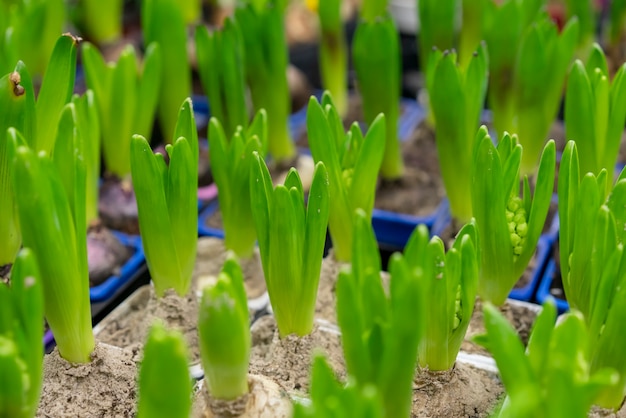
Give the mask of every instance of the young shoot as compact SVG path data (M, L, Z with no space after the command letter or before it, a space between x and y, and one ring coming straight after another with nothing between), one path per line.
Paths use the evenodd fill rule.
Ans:
M92 90L87 90L83 96L74 95L71 102L75 105L77 120L76 126L83 141L85 150L86 200L86 218L87 226L98 219L98 199L100 175L100 147L101 143L100 138L100 122L94 95Z
M320 48L319 56L320 62L320 74L323 86L330 94L334 99L338 114L343 118L348 110L348 47L344 32L344 27L341 15L341 6L342 2L339 0L320 0L318 6L318 13L321 31Z
M124 4L123 0L110 0L106 1L94 0L82 0L77 7L77 24L85 35L87 39L99 45L104 46L113 44L120 39L122 32L123 14Z
M279 332L281 338L290 334L301 336L308 335L312 331L316 299L329 214L329 177L324 163L318 162L315 167L307 204L305 208L303 187L298 173L293 167L289 172L283 185L274 186L265 162L258 153L253 152L254 159L251 169L250 189L252 206L252 212L257 231L260 254L269 295Z
M493 305L486 303L484 309L486 334L475 339L492 353L507 393L506 399L495 417L546 418L586 418L596 396L602 389L614 385L618 379L617 373L609 368L591 372L586 352L590 339L583 317L578 312L568 313L555 327L556 309L553 301L549 300L544 305L534 324L526 352L516 331Z
M340 271L336 287L338 323L342 332L342 342L347 372L362 390L373 384L381 396L385 417L406 417L410 415L412 395L412 383L417 362L418 345L422 337L423 324L420 320L416 326L416 319L423 318L424 312L420 286L408 261L399 253L394 254L390 261L391 278L387 297L380 276L380 255L370 220L362 210L356 210L355 215L352 266Z
M328 93L324 92L321 105L314 96L310 99L307 114L307 129L311 151L316 162L323 161L328 170L331 208L329 218L329 224L335 259L342 261L350 261L352 249L354 211L358 208L362 208L370 220L372 215L378 171L382 161L382 151L385 141L385 115L379 115L369 128L364 138L358 125L354 123L348 133L344 133L342 120Z
M42 344L43 332L42 321L43 315L43 294L40 274L33 251L25 248L17 256L12 270L10 286L0 282L0 348L0 409L0 416L16 418L34 418L38 406L43 376L43 348Z
M435 121L436 143L443 181L453 216L464 223L472 218L471 179L473 149L487 88L488 64L487 52L484 44L478 48L465 70L457 64L457 54L453 51L445 51L433 50L430 56L432 60L429 65L432 80L429 89L430 108Z
M0 1L0 14L5 20L6 27L2 27L2 38L3 50L0 54L6 53L6 62L10 67L0 68L0 74L11 69L19 59L26 63L32 74L39 78L47 72L50 58L53 53L59 34L63 33L66 17L66 8L64 0L35 0L27 1L22 0L18 1Z
M419 38L419 54L420 60L423 70L426 70L427 66L430 61L430 55L434 47L443 50L449 50L455 47L455 29L457 18L458 0L421 0L418 4ZM468 2L464 1L464 5Z
M556 24L544 13L538 13L540 2L509 0L500 5L488 7L485 37L489 46L490 64L490 77L489 100L493 115L495 127L500 137L506 132L516 133L524 150L521 168L523 175L535 172L540 155L559 107L565 80L578 40L579 27L577 18L571 19L559 34Z
M265 1L250 1L235 10L235 18L238 22L243 40L244 52L244 63L246 82L250 90L255 111L266 109L268 117L268 152L277 163L291 160L296 154L295 146L291 139L288 127L288 119L290 112L290 98L287 78L288 50L286 42L284 24L284 5L279 2Z
M492 0L462 0L461 5L462 12L461 17L461 25L458 42L458 49L459 63L462 68L466 68L473 59L474 53L479 47L483 38L483 30L485 9Z
M203 87L206 92L210 106L211 113L222 125L227 138L233 137L239 127L247 129L249 119L245 94L243 42L239 26L233 18L229 17L225 21L223 29L210 31L205 25L197 26L195 36L199 72Z
M95 344L91 323L86 242L84 145L76 125L77 118L74 104L70 103L64 108L59 125L55 149L55 159L53 163L44 153L37 154L27 146L19 145L16 151L13 182L17 203L24 246L31 249L37 260L41 273L46 319L54 335L60 355L70 363L88 363ZM11 128L9 132L16 144L25 143L18 132Z
M102 55L94 45L86 42L82 48L82 54L87 86L94 91L102 130L102 149L106 170L121 179L127 178L130 174L130 141L133 134L140 134L150 141L157 104L162 68L160 45L154 43L150 44L145 53L142 66L138 63L135 48L128 44L121 52L117 62L106 63Z
M70 101L74 86L78 45L81 39L68 33L59 37L55 45L37 97L36 108L36 123L34 145L34 149L50 154L54 148L54 142L61 112L65 105ZM26 132L21 132L26 136Z
M626 301L624 281L626 274L626 257L623 251L625 215L623 209L626 204L626 179L621 178L612 189L607 201L603 198L607 179L606 171L602 170L598 176L588 173L580 181L577 147L571 140L564 151L559 174L559 215L561 226L559 241L562 280L566 296L571 308L582 313L590 333L590 359L592 372L608 366L614 369L620 374L619 382L616 386L602 389L595 402L604 407L618 409L623 402L626 388L626 362L618 349L626 342L619 325L626 314Z
M300 403L295 403L293 418L349 418L353 417L374 418L381 418L385 417L379 393L374 385L358 386L354 380L348 377L348 384L344 385L336 379L335 373L328 364L323 354L315 353L312 363L310 390L311 404L306 406Z
M144 45L147 49L153 42L158 44L160 48L161 75L158 90L158 118L164 142L176 141L175 133L177 122L176 116L181 103L191 94L191 71L187 51L187 29L184 21L181 2L174 0L141 0L141 26L143 31Z
M0 200L3 206L3 214L0 218L0 267L12 264L21 246L21 235L18 220L17 209L13 192L13 167L12 163L15 156L16 143L8 136L8 130L11 126L22 132L25 130L25 117L27 105L27 96L25 88L21 83L21 74L17 71L13 71L0 78L0 107L3 111L0 115Z
M225 238L224 242L227 249L232 250L240 257L251 257L257 236L252 213L250 191L251 166L254 164L253 151L265 156L267 141L267 113L262 109L245 132L240 126L229 141L218 119L213 117L209 123L209 146L211 151L209 155L214 180L218 188L219 200L224 226Z
M178 330L167 330L163 324L155 321L150 330L145 345L138 378L139 388L137 418L186 418L190 417L192 387L189 373L187 349L184 338Z
M352 54L359 90L362 100L364 120L368 125L372 125L379 114L384 113L386 120L386 127L384 155L380 169L380 174L384 179L391 180L401 178L404 172L404 164L400 149L400 143L398 139L398 127L400 99L400 86L401 60L399 42L399 35L392 19L388 13L368 20L359 21L354 37Z
M243 274L235 257L231 254L225 262L215 285L204 289L199 309L198 330L202 361L206 379L209 396L214 399L227 401L239 398L249 392L248 383L248 372L251 344L251 340L247 302L243 281Z
M478 231L479 275L478 294L482 300L491 302L496 305L502 305L516 282L522 275L535 251L549 209L554 183L556 154L554 141L550 140L545 146L540 161L533 195L531 194L528 176L524 177L522 197L519 196L520 183L519 179L522 156L522 145L515 144L516 138L505 133L496 150L484 125L477 133L472 174L472 201L473 213Z
M452 370L469 324L475 302L478 283L478 265L475 245L477 238L474 223L465 225L458 234L452 247L446 254L443 241L437 236L430 239L427 227L421 224L414 230L404 250L404 257L411 272L416 275L420 294L429 296L423 299L424 309L418 359L420 367L433 371Z
M626 117L626 103L623 99L626 94L626 64L622 65L611 82L605 55L599 45L594 45L586 65L578 59L571 68L568 79L565 100L565 114L566 138L575 141L580 151L580 174L593 173L598 175L603 168L611 172L616 162ZM607 181L604 195L608 194L613 181Z
M186 295L189 290L196 257L197 235L197 189L198 167L198 146L197 133L191 100L187 98L180 108L173 143L165 147L171 161L167 166L161 154L154 154L145 138L139 135L133 135L131 142L131 169L133 186L137 201L140 231L147 261L157 296L162 296L167 289L172 288L181 296Z

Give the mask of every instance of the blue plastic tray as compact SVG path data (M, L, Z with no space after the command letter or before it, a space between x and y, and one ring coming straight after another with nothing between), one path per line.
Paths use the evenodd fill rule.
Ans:
M119 275L109 277L102 283L96 286L90 288L90 301L93 303L103 302L114 296L117 291L121 289L145 261L145 257L140 237L141 236L129 235L116 231L112 231L116 238L124 245L130 248L132 252L131 256L122 267Z

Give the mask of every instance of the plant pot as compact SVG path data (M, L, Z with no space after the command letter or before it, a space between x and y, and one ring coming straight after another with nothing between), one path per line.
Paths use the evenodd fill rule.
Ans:
M121 268L118 274L110 277L106 280L98 285L94 286L90 288L90 300L92 304L100 303L108 300L121 290L122 288L138 270L145 260L145 254L144 254L140 236L134 235L129 235L116 231L112 231L115 237L126 247L130 249L131 255Z

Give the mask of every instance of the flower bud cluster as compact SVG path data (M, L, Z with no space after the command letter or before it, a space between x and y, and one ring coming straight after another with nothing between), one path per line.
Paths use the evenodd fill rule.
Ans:
M522 200L517 196L512 196L509 201L506 210L506 218L508 225L513 253L513 255L515 261L522 252L528 229L527 220L527 215L525 209L524 209Z

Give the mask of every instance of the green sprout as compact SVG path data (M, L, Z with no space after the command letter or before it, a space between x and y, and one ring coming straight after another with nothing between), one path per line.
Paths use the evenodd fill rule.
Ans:
M329 91L334 100L337 111L342 118L346 115L348 108L348 89L347 85L348 61L348 48L344 33L343 22L341 16L341 0L320 0L318 10L321 32L319 59L320 59L320 73L323 87Z
M168 167L162 155L153 153L146 139L139 135L133 135L131 142L131 170L133 186L137 200L140 231L147 261L157 296L162 296L167 289L172 288L181 296L186 295L189 289L196 256L197 236L197 202L198 146L197 133L191 100L187 98L183 103L179 110L173 143L165 147L170 159Z
M524 149L521 169L523 174L534 172L550 128L556 116L562 95L563 86L578 40L579 25L576 18L571 19L560 34L555 25L546 14L538 12L542 4L539 0L523 2L509 0L498 6L487 7L485 37L489 46L490 64L490 72L489 101L493 114L494 127L501 137L505 132L516 133Z
M515 283L521 276L535 251L549 209L554 183L556 154L554 141L550 140L545 146L540 160L534 193L531 195L528 177L524 176L523 195L519 197L519 179L522 156L522 145L514 144L515 139L505 133L496 150L484 125L477 132L472 179L472 206L478 232L478 246L480 273L478 288L478 294L483 300L502 305Z
M7 131L12 126L22 132L26 130L27 96L25 88L21 83L21 74L17 71L13 71L0 79L0 107L3 111L0 117L0 199L4 205L3 214L0 218L0 266L11 264L14 260L21 245L21 235L19 227L17 209L13 192L13 183L12 164L15 154L16 145L9 137Z
M29 418L34 417L38 406L42 383L43 369L43 348L41 343L43 336L42 320L43 316L43 298L41 278L35 257L32 251L26 248L18 254L12 270L10 286L0 282L0 354L0 373L2 380L0 387L0 417Z
M458 0L421 0L418 4L419 38L419 56L424 70L430 61L430 55L433 48L437 48L441 50L449 50L453 48L455 44L455 29L458 4Z
M594 2L586 0L565 0L566 16L568 20L575 16L578 19L580 28L577 44L576 56L584 60L586 59L592 50L595 38L596 38L596 13L594 9Z
M458 48L459 62L462 68L466 68L472 60L474 53L479 47L483 38L483 24L485 9L488 5L489 0L462 0L461 6L462 8L462 21L459 35Z
M210 104L211 114L219 120L228 138L232 137L240 126L246 130L249 120L245 94L243 42L239 27L236 21L230 17L226 19L222 29L209 32L208 28L203 25L197 27L195 35L199 74Z
M229 141L218 119L212 117L209 124L209 146L211 151L209 155L214 180L218 188L219 200L223 220L225 237L224 243L226 248L233 251L240 257L248 258L252 255L257 235L252 213L250 191L251 167L254 163L253 152L257 152L261 155L265 155L267 139L267 116L264 110L260 110L246 132L240 126Z
M71 102L75 105L77 119L76 123L79 134L83 139L85 156L86 180L86 218L87 226L98 219L98 199L100 175L100 121L98 115L97 107L93 91L88 89L83 96L74 95Z
M417 362L418 345L422 337L422 324L415 326L415 319L423 317L422 295L417 278L413 273L410 263L397 252L390 260L390 272L389 297L385 293L380 276L380 256L371 223L363 211L357 209L354 226L353 255L351 268L340 271L336 286L338 323L342 332L342 342L347 371L359 387L364 388L369 385L374 385L380 393L384 408L384 416L393 417L409 416L412 402L412 383Z
M402 158L398 136L398 126L400 99L400 62L399 35L392 19L387 13L368 20L359 21L354 37L352 55L358 83L358 88L362 98L364 121L370 126L381 112L386 116L386 136L383 160L380 169L380 174L384 179L393 180L402 177L404 170L404 163Z
M303 187L298 173L293 167L289 172L283 185L279 185L274 188L267 166L259 154L255 152L251 170L250 190L253 216L257 231L260 254L269 295L279 332L281 337L294 333L300 336L308 335L312 331L316 299L329 214L329 182L327 170L323 162L318 162L315 167L307 205L305 209Z
M499 4L489 1L484 11L484 38L489 48L490 55L488 100L490 107L493 111L493 121L494 127L499 134L510 130L515 113L513 103L514 97L511 93L512 87L511 82L515 70L519 48L523 35L529 26L536 18L544 4L545 0L522 1L512 0L506 0Z
M198 330L202 361L208 385L208 392L212 398L223 400L234 400L248 393L248 372L251 344L251 340L247 302L243 281L243 273L235 257L231 254L225 262L215 285L204 289L199 309Z
M6 67L0 67L0 74L9 71L18 59L23 61L31 69L31 73L41 77L46 73L57 39L62 32L65 24L66 12L65 2L61 0L17 0L0 2L0 14L5 19L5 26L0 28L3 29L0 44L3 50L0 54L4 54Z
M196 23L201 19L202 15L202 0L178 0L179 7L181 9L184 21L187 24L192 24Z
M487 53L484 46L480 46L465 69L457 65L457 56L455 52L434 50L431 54L432 60L429 64L429 73L433 76L429 88L429 97L432 115L434 116L436 128L436 144L444 183L452 214L463 223L472 218L471 184L472 158L476 130L480 122L481 112L487 88L488 62Z
M571 308L581 312L587 324L591 336L590 345L591 371L610 366L620 373L619 384L614 387L603 389L596 400L600 406L618 409L624 400L624 391L626 387L626 362L619 353L618 347L623 346L624 338L619 327L626 312L626 301L624 281L626 264L623 247L626 219L623 209L626 204L626 181L624 172L612 189L608 199L604 200L605 184L608 180L606 171L602 170L597 176L588 173L580 179L578 154L576 144L571 140L564 150L559 175L559 216L561 225L559 243L562 281L566 296Z
M139 373L139 394L137 418L188 418L191 410L191 397L192 389L188 366L187 348L183 337L178 330L167 330L163 324L157 321L151 327L144 347L144 351Z
M343 123L338 111L333 104L329 94L324 92L321 106L315 97L310 98L307 114L307 128L311 152L316 162L323 161L328 170L331 207L329 218L329 227L332 238L335 258L341 261L349 261L351 257L352 245L354 209L362 208L370 220L372 215L378 171L382 161L381 149L383 149L385 140L385 117L381 114L375 119L364 138L357 123L354 123L348 133L344 133Z
M626 25L626 0L614 0L610 2L609 16L607 40L610 47L614 50L618 50L618 47L623 37Z
M374 385L368 385L362 388L355 383L353 379L348 378L349 382L345 385L337 381L334 373L322 353L316 353L312 363L310 390L311 404L306 406L300 403L295 403L293 418L348 418L357 416L364 418L384 418L384 414L379 393Z
M70 103L64 107L59 124L53 162L44 153L37 154L25 145L19 145L16 152L13 181L24 245L32 250L40 268L44 293L45 316L54 335L61 357L72 363L85 363L90 361L90 355L95 345L91 322L86 242L85 185L84 146L76 125L77 118L74 104ZM9 129L9 135L16 145L26 142L15 129Z
M176 117L180 105L191 93L191 71L187 51L187 33L180 2L173 0L141 0L141 25L144 37L144 45L147 47L154 42L160 46L160 56L161 72L158 101L158 117L164 142L176 140L174 135L177 123Z
M266 109L268 117L268 152L277 163L291 160L296 154L295 146L291 139L288 127L288 119L290 111L290 98L286 72L288 63L288 49L286 43L284 24L284 5L266 1L250 2L236 9L235 16L240 28L244 47L244 63L246 82L249 87L255 111Z
M87 38L99 45L103 45L112 44L119 40L122 34L123 12L124 4L123 0L110 0L106 1L94 0L81 0L77 9L77 15L78 25Z
M544 305L535 322L526 351L516 331L493 305L486 303L484 309L486 335L475 338L492 353L498 367L502 381L508 395L496 417L513 417L524 418L547 417L554 418L587 417L595 397L602 389L615 384L618 379L617 373L610 369L603 369L596 372L590 370L590 365L586 358L586 350L590 340L590 336L586 329L584 320L580 313L568 313L555 327L556 309L553 301L549 300Z
M103 56L93 44L85 43L82 50L87 86L94 91L98 112L101 122L103 156L107 170L122 180L130 175L130 142L132 134L139 134L150 140L156 111L162 66L160 46L155 43L150 44L146 50L141 70L138 63L135 50L132 45L127 45L121 52L117 62L105 63Z
M404 250L404 256L410 271L416 275L421 295L430 295L423 300L425 312L424 317L429 319L422 324L423 332L419 347L419 365L432 371L443 371L452 369L469 325L475 302L478 283L478 267L475 243L477 239L474 223L465 225L459 232L451 249L446 254L443 241L437 235L430 240L428 229L425 225L419 225L412 234Z
M604 53L598 44L594 44L593 48L586 66L579 60L574 63L569 74L565 99L565 115L566 137L570 140L574 140L580 150L580 174L593 173L597 174L603 169L610 170L616 163L624 125L626 118L626 103L622 100L626 92L626 80L624 74L626 70L626 64L622 65L610 82L607 63ZM609 192L612 182L608 181L606 193Z
M617 244L617 236L603 232L599 234L597 228L606 188L607 176L606 170L602 170L596 175L588 173L581 177L577 146L575 142L569 140L562 155L559 173L558 186L560 231L559 233L560 265L564 290L570 306L578 310L587 318L591 315L590 296L596 285L593 281L599 279L611 252ZM599 253L591 250L597 245Z

